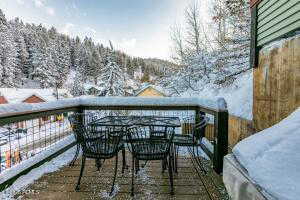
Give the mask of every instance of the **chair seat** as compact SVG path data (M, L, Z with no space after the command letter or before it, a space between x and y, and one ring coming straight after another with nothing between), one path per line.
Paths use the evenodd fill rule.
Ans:
M168 152L168 144L166 143L154 143L148 142L150 143L146 143L135 145L135 151L134 153L136 158L140 160L160 160L164 158Z
M193 146L197 144L198 143L194 141L194 137L191 135L175 134L173 139L173 143L178 146Z
M86 143L87 148L88 147L84 154L85 154L85 156L89 158L93 158L108 159L113 157L121 150L125 148L125 146L123 142L121 142L119 143L117 148L115 148L115 144L111 144L107 143L105 144L100 140L96 141Z

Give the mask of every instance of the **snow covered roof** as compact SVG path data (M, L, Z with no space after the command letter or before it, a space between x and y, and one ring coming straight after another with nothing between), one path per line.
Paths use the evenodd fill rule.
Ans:
M103 89L103 87L99 87L99 86L93 84L85 83L83 86L85 90L89 90L93 88L98 89L96 90L102 91Z
M234 147L233 152L237 159L248 172L249 176L261 187L275 199L285 199L290 200L295 199L299 199L300 193L300 186L299 182L300 178L299 168L300 164L300 158L299 154L300 150L300 107L294 111L294 112L277 124L254 135L243 140Z
M138 90L135 94L135 96L137 96L141 93L147 89L151 88L155 90L163 96L168 96L165 91L162 87L150 84L146 84L142 86L141 89Z
M21 103L28 98L34 95L42 99L47 102L57 100L56 95L56 90L52 89L34 89L30 88L26 89L12 88L0 88L0 96L4 96L5 98L10 104ZM65 89L58 89L58 94L59 98L63 98L65 96L71 96L67 93L69 92Z

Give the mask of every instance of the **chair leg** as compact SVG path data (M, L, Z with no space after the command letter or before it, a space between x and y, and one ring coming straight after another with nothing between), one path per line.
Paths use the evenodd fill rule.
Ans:
M174 164L174 169L177 174L178 172L178 160L179 146L175 146L175 150L174 155L175 153Z
M125 149L126 148L122 149L122 174L124 174L124 171L126 167L126 154Z
M139 160L137 158L135 161L135 174L137 174L140 169L139 168Z
M115 182L117 173L118 163L118 153L116 156L115 167L114 176L112 185L110 193L110 197L111 196L114 190Z
M76 151L74 156L72 160L69 165L70 166L74 166L75 162L77 159L79 153L80 147L80 146L78 143L76 146Z
M135 159L132 155L132 181L131 194L132 198L134 195L134 180L135 172L134 174L135 170Z
M95 162L97 169L97 171L100 171L101 165L102 167L101 159L96 159Z
M82 156L82 162L79 178L77 184L75 188L75 191L79 191L80 187L80 185L81 177L82 177L85 165L86 157L84 156Z
M169 156L168 169L169 173L170 187L171 187L170 190L170 194L173 195L174 195L174 191L173 180L173 173L172 164L172 160L171 156Z

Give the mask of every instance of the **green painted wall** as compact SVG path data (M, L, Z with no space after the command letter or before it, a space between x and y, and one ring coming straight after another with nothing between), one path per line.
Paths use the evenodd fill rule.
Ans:
M257 46L260 47L269 42L284 35L300 28L300 0L263 0L258 4L257 9Z

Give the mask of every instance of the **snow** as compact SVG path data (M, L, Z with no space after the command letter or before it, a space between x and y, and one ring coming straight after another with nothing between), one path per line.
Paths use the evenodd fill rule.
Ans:
M87 98L81 97L80 100L81 105L88 106L120 106L118 107L127 106L181 106L201 106L205 108L211 109L216 111L219 110L218 106L215 100L205 98L201 98L193 97L195 98L173 97L157 98L153 97L149 97L145 98L141 97L100 97L102 98L96 97L93 98L89 97L85 97Z
M252 136L245 139L239 143L234 147L233 152L237 159L247 170L250 177L268 193L277 199L288 200L294 200L299 199L300 193L300 183L299 185L300 175L299 169L300 163L300 158L299 154L300 150L300 106L299 108L279 123Z
M276 48L281 48L283 44L285 44L287 42L296 38L299 38L300 36L300 32L298 33L296 33L296 35L292 37L280 39L270 43L270 44L264 46L261 50L261 52L266 53L267 53Z
M207 99L211 99L215 101L222 96L226 100L229 114L247 119L252 120L252 116L253 94L253 79L252 70L249 71L238 76L236 80L230 85L226 87L222 87L218 88L213 84L198 83L199 87L197 88L203 88L197 92L189 90L182 94L181 96L186 97L195 97Z
M28 103L13 104L1 105L0 108L0 117L6 117L21 114L31 113L58 109L74 107L81 106L115 106L119 107L126 106L189 106L199 106L216 111L219 111L218 105L216 100L206 98L188 97L190 98L178 97L153 98L151 97L147 98L139 97L101 97L81 96L83 97L71 98L50 102L30 104Z
M22 176L15 181L12 185L2 192L0 194L1 198L8 199L12 198L13 194L21 190L41 177L43 174L53 172L57 170L71 161L75 152L75 147L71 148L71 149L39 167L32 170L27 174ZM18 165L16 165L9 169L4 171L1 175L0 180L0 184L13 177L18 174L25 169L26 169L58 151L61 149L74 142L75 140L73 136L68 136L46 150L41 153L22 162Z

